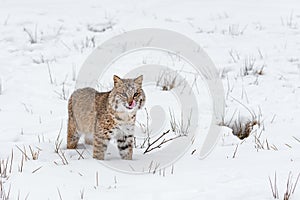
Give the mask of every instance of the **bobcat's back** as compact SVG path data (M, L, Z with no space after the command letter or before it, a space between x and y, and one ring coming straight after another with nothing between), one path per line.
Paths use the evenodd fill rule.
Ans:
M69 100L68 106L69 116L72 116L76 123L76 127L79 132L86 133L93 133L95 128L95 124L97 116L104 114L107 111L109 92L105 92L101 93L97 92L95 89L91 88L82 88L84 89L79 89L74 92L71 96Z

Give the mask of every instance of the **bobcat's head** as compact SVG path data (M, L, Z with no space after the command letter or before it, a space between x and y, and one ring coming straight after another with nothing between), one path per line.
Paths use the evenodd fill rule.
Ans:
M112 102L112 108L117 111L122 112L126 111L129 112L136 111L142 107L145 103L145 96L144 92L142 88L143 75L140 76L134 79L122 79L115 75L114 76L113 78L114 82L114 87L111 93L111 97L113 97Z

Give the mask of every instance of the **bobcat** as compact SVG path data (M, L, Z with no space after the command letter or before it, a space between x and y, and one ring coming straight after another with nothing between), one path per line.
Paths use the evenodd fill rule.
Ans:
M101 93L91 88L85 88L76 90L71 96L68 102L68 124L67 147L68 149L72 149L76 148L81 135L81 134L85 134L85 143L89 144L93 144L93 157L100 160L104 160L105 154L109 140L113 137L117 140L117 144L121 158L123 159L132 160L134 134L134 130L137 110L142 108L145 103L145 94L142 88L143 75L142 75L134 79L122 79L115 75L113 76L114 86L111 91Z

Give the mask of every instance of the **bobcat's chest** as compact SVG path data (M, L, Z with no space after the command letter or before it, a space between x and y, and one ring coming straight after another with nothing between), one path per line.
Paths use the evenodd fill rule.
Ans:
M136 113L118 112L119 113L115 113L115 120L116 124L122 125L129 124L134 124L135 122Z
M116 125L116 126L111 132L111 137L112 137L118 140L119 139L130 137L133 137L134 135L134 129L135 125L133 124L118 124L120 125Z
M113 136L118 138L127 135L132 135L134 134L135 120L135 114L121 113L119 113L115 115L115 126L113 132ZM134 118L133 116L134 114Z

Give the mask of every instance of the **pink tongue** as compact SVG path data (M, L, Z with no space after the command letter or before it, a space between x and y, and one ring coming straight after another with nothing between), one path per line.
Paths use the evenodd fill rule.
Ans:
M129 104L129 108L133 108L136 104L135 100L134 100Z

